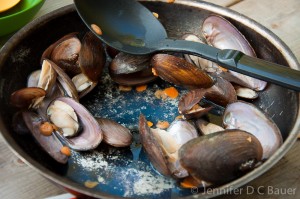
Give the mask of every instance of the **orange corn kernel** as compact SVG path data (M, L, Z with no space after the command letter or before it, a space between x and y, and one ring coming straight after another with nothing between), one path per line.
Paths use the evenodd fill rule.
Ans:
M156 127L162 129L166 129L170 126L169 122L165 121L158 121L158 124L157 122Z
M41 134L45 136L51 136L53 131L53 125L51 123L47 122L46 122L42 124L41 124L39 128Z
M164 91L168 97L173 98L171 99L176 99L177 98L179 94L176 88L172 87L168 87L170 88L166 88Z
M61 153L67 156L71 156L71 151L69 147L65 146L63 146L60 151Z
M153 123L151 121L147 121L147 125L150 127L154 126L153 125Z
M99 35L102 35L102 31L100 27L95 24L91 24L91 27L94 32Z
M136 87L136 89L137 92L142 92L146 90L147 89L147 85L143 85Z

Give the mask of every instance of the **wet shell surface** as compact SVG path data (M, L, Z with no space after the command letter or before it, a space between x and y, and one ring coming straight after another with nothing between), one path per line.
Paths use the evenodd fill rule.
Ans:
M48 47L44 52L42 56L42 61L45 59L49 59L51 60L58 65L67 73L73 75L75 75L81 72L81 70L78 61L79 54L81 47L81 43L77 36L78 33L74 32L66 35L61 38Z
M112 120L104 118L98 118L95 120L97 120L102 130L103 134L103 141L108 144L112 146L119 147L124 147L129 146L132 142L132 135L130 131L130 130L118 123Z
M191 140L182 146L179 151L179 159L182 166L188 171L190 175L197 179L200 179L216 185L228 182L239 177L255 167L256 163L260 161L262 156L262 146L256 137L244 131L238 130L227 130L204 136Z
M150 63L151 57L147 55L143 56L132 55L124 53L118 53L112 61L109 67L109 73L112 79L117 83L121 85L132 86L141 85L146 84L155 80L157 77L152 74L152 69L150 65Z
M44 89L37 87L28 87L16 91L12 93L10 99L10 103L14 106L18 108L28 108L32 107L37 108L40 103L46 95L46 91Z
M164 80L168 82L173 83L177 85L186 87L190 89L203 88L209 88L214 84L214 80L205 72L200 69L194 65L188 62L184 59L172 55L164 54L156 54L152 59L151 64L154 70L154 73Z

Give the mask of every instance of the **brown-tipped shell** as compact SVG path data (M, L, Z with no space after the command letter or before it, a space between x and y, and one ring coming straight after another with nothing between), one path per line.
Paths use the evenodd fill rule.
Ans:
M109 73L112 79L117 83L121 85L131 86L142 85L143 85L155 80L157 77L153 75L152 70L150 66L150 62L151 58L149 55L140 56L127 54L125 53L119 53L112 61L109 67Z
M129 129L128 129L114 121L109 119L103 118L96 118L102 130L103 134L103 141L108 144L117 147L124 147L129 146L132 142L132 135Z
M78 63L78 58L81 47L81 43L79 39L77 37L77 33L74 32L66 35L48 47L44 52L42 56L42 61L45 59L50 59L60 67L67 73L73 75L75 75L81 72L81 70Z
M200 179L215 184L222 184L228 182L237 178L249 171L253 169L257 162L261 160L262 154L262 146L256 137L244 131L238 130L228 130L219 132L193 139L182 146L179 151L179 157L181 165L195 178Z
M41 101L45 96L46 95L46 91L44 89L36 87L28 87L16 91L11 94L10 101L12 105L18 108L29 108L29 107L38 105Z
M168 168L167 164L167 160L164 156L163 152L159 144L148 126L147 121L144 115L141 114L139 118L139 130L141 142L152 164L157 171L162 174L166 176L170 176L171 174L169 169Z
M94 82L98 82L103 71L104 66L106 61L105 52L101 41L91 32L87 32L83 38L82 42L82 46L80 50L79 59L79 64L82 71L90 80Z
M233 103L228 105L225 110L223 117L223 123L226 129L237 129L244 130L254 135L260 141L263 148L263 159L267 159L282 145L283 141L281 133L279 129L275 123L271 119L255 106L252 104L240 101Z
M190 89L201 88L208 88L212 86L214 82L212 78L203 71L192 64L188 62L184 59L174 56L166 54L157 54L151 59L151 64L157 75L164 80L177 85L186 87Z

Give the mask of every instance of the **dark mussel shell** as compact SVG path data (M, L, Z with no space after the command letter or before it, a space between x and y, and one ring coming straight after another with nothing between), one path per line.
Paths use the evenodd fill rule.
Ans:
M121 85L132 86L146 84L155 80L157 77L153 75L151 65L150 67L150 63L151 57L148 55L140 56L136 55L132 55L121 52L113 59L109 67L109 73L112 79L117 83Z
M154 70L154 73L167 82L174 83L175 85L182 86L186 87L190 89L205 88L209 88L214 84L214 80L208 75L203 71L194 65L190 63L184 59L171 55L165 54L157 54L151 59L151 64Z
M37 107L38 105L46 95L46 91L44 89L37 87L28 87L16 91L11 94L10 101L12 105L18 108L24 108Z
M79 57L79 63L82 73L84 73L90 80L94 82L98 82L102 74L103 70L106 60L104 48L101 41L91 32L87 32L83 38L82 42L82 46L80 50Z
M191 140L182 146L179 151L179 157L181 165L188 171L190 175L197 179L203 180L216 185L222 184L228 182L237 178L254 168L257 163L261 160L263 151L260 143L256 137L244 131L238 130L226 130L223 131L204 136Z
M45 59L49 59L51 60L58 65L67 73L71 75L75 75L81 72L81 70L78 61L79 54L81 47L81 43L77 36L78 33L74 32L67 35L66 35L51 45L44 51L41 61Z
M142 145L155 169L160 173L166 176L170 176L172 174L171 173L167 165L167 160L163 153L163 152L160 146L155 137L151 131L147 123L145 116L141 114L139 118L139 129L140 137Z
M132 135L130 131L130 130L118 123L112 120L104 118L96 118L102 130L103 134L103 141L108 144L112 146L119 147L124 147L129 146L132 142Z

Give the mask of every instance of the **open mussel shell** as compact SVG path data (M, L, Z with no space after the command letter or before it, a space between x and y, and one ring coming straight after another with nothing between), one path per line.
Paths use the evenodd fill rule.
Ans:
M198 118L209 112L212 108L213 107L207 106L209 107L194 106L197 105L200 101L200 100L204 98L216 104L221 106L225 106L230 103L237 101L237 98L235 90L233 86L227 81L222 78L217 77L215 83L212 87L204 89L195 89L190 91L180 99L178 106L179 113L185 115L183 116L187 119Z
M207 89L195 89L190 91L181 98L178 104L178 109L179 113L183 115L185 119L199 118L204 115L208 113L212 108L213 107L202 107L199 105L198 104L203 97L205 96L206 90Z
M53 103L58 100L67 104L73 108L80 122L81 128L82 126L81 132L79 132L77 136L68 138L61 136L59 137L63 139L63 140L67 146L74 150L81 151L85 151L93 149L97 147L101 142L103 138L103 134L101 129L100 126L96 120L88 111L85 107L73 99L71 98L65 97L61 97L56 99Z
M197 179L200 179L216 185L222 184L228 182L237 178L254 168L257 163L261 160L262 154L262 146L256 137L244 131L238 130L226 130L223 131L204 136L191 140L182 146L179 151L179 157L181 165L188 171L190 175Z
M186 87L190 89L203 88L209 88L214 84L214 80L208 75L203 71L194 65L190 63L184 59L171 55L165 54L157 54L151 59L151 64L153 68L154 73L162 79L166 81L177 85Z
M245 37L240 33L236 27L223 17L219 16L211 15L204 20L202 26L202 32L208 44L220 49L231 49L238 50L250 56L256 56L255 52ZM221 73L221 76L227 79L227 80L249 88L256 90L262 90L266 87L267 83L263 81L232 71L231 71Z
M82 73L84 73L90 80L94 82L98 82L102 74L103 70L106 60L104 48L101 41L91 32L87 32L84 36L82 40L82 45L80 51L78 60Z
M240 101L233 103L228 105L225 110L223 118L223 123L226 129L237 129L244 130L254 135L260 141L263 148L263 159L267 159L283 144L283 139L279 129L275 123L267 116L260 110L252 104Z
M45 59L51 66L56 72L57 74L57 80L59 84L63 90L65 92L66 96L70 97L77 101L79 101L79 98L78 93L76 87L68 75L65 73L63 69L62 69L57 65L53 62L51 60Z
M44 150L59 163L66 163L68 159L68 157L60 152L60 151L63 146L61 142L53 134L49 136L45 136L40 133L40 125L45 121L35 113L29 111L25 111L21 114L23 115L23 119L28 128L32 134L33 136Z
M167 165L167 160L158 142L149 127L146 120L145 116L141 114L139 118L139 128L140 138L142 145L148 156L152 164L157 171L163 175L168 176L172 175Z
M48 47L44 52L42 56L42 61L45 59L49 59L51 60L58 65L67 73L71 75L75 75L81 72L80 65L79 67L78 59L81 47L81 43L77 36L78 33L73 32L67 35L66 35Z
M96 118L102 130L103 134L103 142L104 142L112 146L119 147L124 147L129 146L132 142L132 135L130 131L130 130L114 121L109 119L103 118Z
M140 56L136 55L132 55L121 52L113 59L109 67L109 73L112 79L117 83L121 85L132 86L141 85L146 84L155 80L157 77L153 75L151 66L150 65L151 56L147 55Z
M38 105L46 95L46 91L44 89L37 87L28 87L16 91L12 93L10 99L10 103L14 106L18 108L27 108L34 107L34 108L38 107Z

